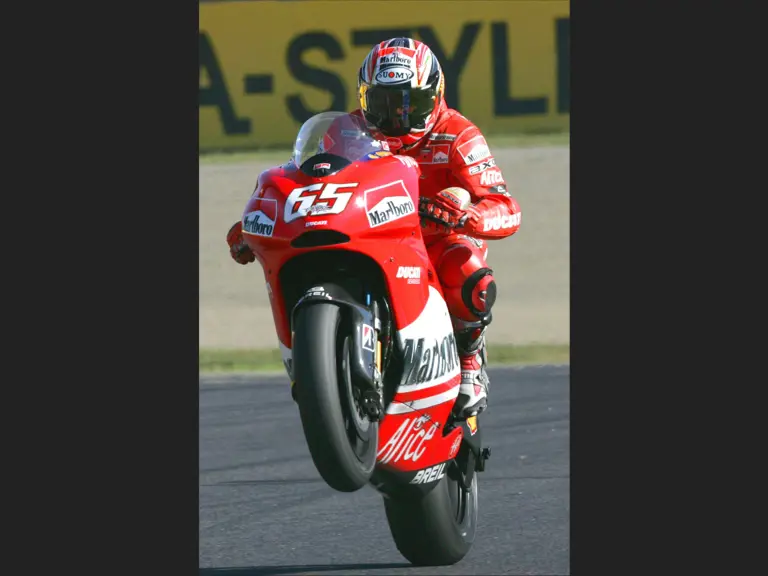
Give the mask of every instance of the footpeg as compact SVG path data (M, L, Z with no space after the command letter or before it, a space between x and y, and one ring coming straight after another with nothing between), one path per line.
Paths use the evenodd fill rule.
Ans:
M383 413L384 411L378 393L371 391L367 391L363 392L362 405L363 410L372 422L379 422L383 417Z
M485 471L485 463L490 457L491 452L490 447L487 447L482 449L480 456L476 461L475 466L475 471L480 472Z

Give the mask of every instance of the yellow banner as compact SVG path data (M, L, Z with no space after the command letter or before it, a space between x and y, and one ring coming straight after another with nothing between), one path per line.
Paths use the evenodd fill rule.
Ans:
M201 150L242 148L291 144L301 124L312 115L327 110L352 110L358 106L355 98L358 68L374 43L396 36L409 36L426 42L437 56L446 75L446 101L489 134L569 128L570 74L570 4L567 0L475 1L455 2L371 0L363 2L316 1L310 2L218 2L200 4L199 59L199 142Z

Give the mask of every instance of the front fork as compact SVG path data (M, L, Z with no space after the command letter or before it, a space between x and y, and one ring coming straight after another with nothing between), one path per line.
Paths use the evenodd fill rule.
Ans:
M322 286L315 286L305 291L292 310L291 315L291 327L297 309L301 306L310 304L314 301L333 302L341 307L343 318L351 331L352 343L350 358L351 366L352 384L360 393L359 401L362 409L372 422L380 422L385 415L383 374L386 370L392 346L391 313L386 299L381 299L382 311L379 304L366 290L363 302L357 302L343 286L328 282L322 282ZM291 393L293 400L297 402L295 382L293 378L292 365L286 364L291 382ZM294 331L291 331L291 348L293 348ZM386 321L382 323L382 312Z

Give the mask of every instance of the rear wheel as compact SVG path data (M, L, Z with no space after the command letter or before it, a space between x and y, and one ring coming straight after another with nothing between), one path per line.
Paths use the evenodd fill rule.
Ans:
M478 517L477 494L477 474L474 473L470 491L465 491L460 483L458 470L453 462L448 468L448 472L430 492L425 495L412 495L393 498L385 498L385 508L390 530L398 550L411 564L423 566L442 566L456 564L468 553L474 541Z
M293 351L296 396L306 441L315 466L323 479L333 489L344 492L356 491L368 482L374 469L378 438L378 423L370 421L360 408L359 392L351 383L349 350L352 342L351 334L343 334L340 309L335 304L315 303L297 310Z

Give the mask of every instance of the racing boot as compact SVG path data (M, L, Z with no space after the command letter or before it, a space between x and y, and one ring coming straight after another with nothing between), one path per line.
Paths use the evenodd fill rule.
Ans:
M487 400L489 385L489 379L486 371L487 359L485 340L485 326L460 330L455 333L461 369L461 382L459 394L454 407L454 413L457 418L464 419L482 412L487 408Z

